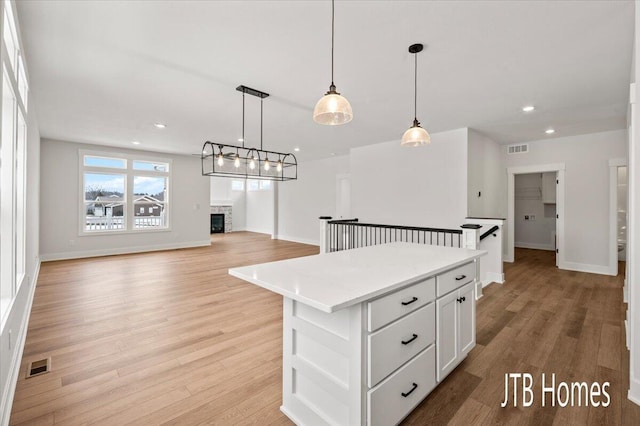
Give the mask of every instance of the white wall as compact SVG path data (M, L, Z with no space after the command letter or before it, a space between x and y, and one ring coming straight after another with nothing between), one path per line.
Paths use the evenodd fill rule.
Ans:
M459 228L467 214L467 140L468 130L464 128L430 135L432 142L427 146L408 148L401 147L399 141L394 141L351 149L350 160L351 190L351 214L364 222L387 224L450 228Z
M336 216L336 192L337 186L336 175L349 172L349 156L341 156L325 159L300 163L298 169L298 180L278 183L278 238L283 239L318 245L319 241L319 224L318 217L323 216Z
M531 174L515 175L515 220L514 224L515 232L515 246L518 247L549 250L555 250L554 233L556 229L556 208L555 204L544 204L541 196L542 188L542 173L535 173ZM535 188L540 196L536 199L524 198L519 198L517 194L529 195L531 188ZM525 216L529 216L530 220L525 220ZM532 214L536 218L531 220Z
M43 260L86 257L100 255L206 245L210 243L209 228L210 179L201 176L200 159L192 156L175 155L160 153L145 153L151 156L172 159L171 188L176 188L171 193L170 205L171 229L167 231L123 234L79 236L79 221L78 206L80 195L79 184L79 150L83 149L103 152L142 153L131 150L42 139L41 148L42 157L47 160L42 162L40 204L42 214L40 218L40 247Z
M232 179L223 177L210 177L210 197L211 205L217 205L225 203L231 203L231 183Z
M504 160L502 153L502 146L488 137L470 128L468 134L468 162L467 193L468 217L506 218L506 205L507 201L506 190L507 184Z
M274 234L274 184L272 181L272 186L270 190L246 191L246 224L245 229L248 231L269 234Z
M210 201L211 205L230 204L232 207L232 231L243 231L246 227L246 199L245 190L239 191L235 191L231 189L231 184L234 179L230 178L216 177L211 177ZM241 180L246 183L245 179L238 179Z
M1 331L0 344L0 424L8 424L8 417L11 411L12 399L19 370L33 296L35 289L40 263L38 256L39 250L39 217L40 213L39 202L40 170L40 137L31 94L28 104L31 105L27 119L28 133L27 148L26 241L26 278L18 291L14 301L10 308L6 322Z
M541 140L529 142L529 154L508 155L504 146L503 153L506 166L511 167L564 163L566 167L565 176L565 255L566 267L570 269L606 273L609 262L609 158L627 158L627 131L623 129L614 131L567 137Z

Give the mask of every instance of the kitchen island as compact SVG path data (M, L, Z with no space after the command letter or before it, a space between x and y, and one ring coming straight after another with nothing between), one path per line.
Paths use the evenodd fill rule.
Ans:
M280 409L298 425L338 424L343 425L388 425L397 423L413 410L464 358L475 345L475 282L477 278L477 264L484 251L406 243L392 243L230 269L229 274L284 296L283 311L283 403Z

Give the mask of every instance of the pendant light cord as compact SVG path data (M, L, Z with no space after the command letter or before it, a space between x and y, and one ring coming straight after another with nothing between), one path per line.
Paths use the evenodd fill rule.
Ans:
M415 62L414 71L414 121L417 121L417 53L414 53Z
M260 114L261 112L260 119L260 142L261 152L263 149L263 99L261 96Z
M335 4L335 0L332 0L332 28L331 49L331 86L334 86L334 26L335 14L334 10Z
M243 91L242 96L242 146L244 149L245 145L245 94Z

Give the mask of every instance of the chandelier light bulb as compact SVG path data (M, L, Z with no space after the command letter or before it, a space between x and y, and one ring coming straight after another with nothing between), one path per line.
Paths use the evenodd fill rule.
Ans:
M240 158L238 154L237 153L234 161L234 164L235 168L239 168L240 164Z
M268 157L267 157L264 164L264 169L265 171L269 171L270 167L270 163L268 159Z
M279 159L277 163L277 172L281 172L282 170L282 161Z
M255 156L252 156L252 157L249 164L250 169L253 170L255 169Z
M221 151L218 156L217 161L218 166L223 166L224 162L223 155Z

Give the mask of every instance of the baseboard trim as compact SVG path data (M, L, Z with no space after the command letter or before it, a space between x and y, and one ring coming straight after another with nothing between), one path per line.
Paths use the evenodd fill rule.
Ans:
M23 316L21 327L16 344L17 349L9 367L8 382L7 380L8 387L0 402L0 425L9 425L10 416L18 378L24 349L32 305L41 264L40 257L36 261L36 267L34 271L28 298L27 299L27 307Z
M288 241L309 245L319 246L319 243L316 239L316 241L308 239L304 239L285 235L276 235L275 239Z
M611 276L611 274L608 266L598 265L585 264L563 261L558 268L562 269L580 272L583 272Z
M244 230L245 232L249 232L263 234L271 236L272 234L272 232L268 230L262 229L258 229L245 227Z
M637 405L640 405L640 382L638 382L635 378L631 377L630 384L630 388L628 391L628 396L627 394L628 399Z
M493 283L503 284L504 282L504 273L485 273L485 278L482 282L482 286L483 288Z
M40 258L42 262L73 259L96 257L146 252L191 248L210 246L212 242L208 239L203 241L193 241L180 243L176 243L155 245L130 247L111 249L95 250L42 254Z
M514 242L514 247L518 248L533 249L549 251L555 251L555 249L552 245L548 244L527 243L525 242Z

